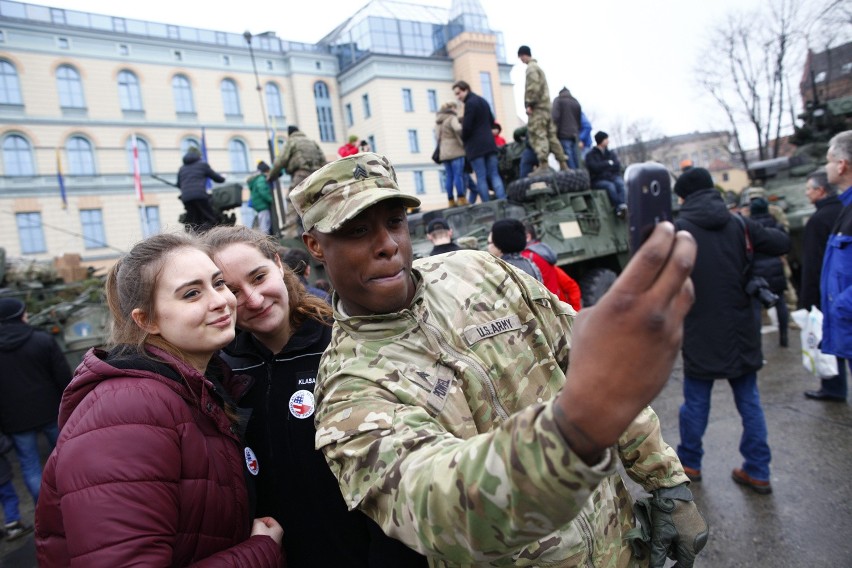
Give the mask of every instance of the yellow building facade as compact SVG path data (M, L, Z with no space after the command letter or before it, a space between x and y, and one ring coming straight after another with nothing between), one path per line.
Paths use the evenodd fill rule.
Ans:
M435 113L442 103L453 99L451 85L462 78L491 103L497 120L510 132L519 123L500 33L488 29L487 18L478 2L455 2L449 10L385 0L373 0L316 44L289 42L271 32L249 36L6 1L0 3L0 152L0 243L9 256L47 260L66 253L79 253L87 265L106 265L150 233L179 229L178 216L184 211L176 189L157 179L173 182L188 147L205 145L209 164L231 182L243 183L259 160L271 161L267 141L273 134L280 148L290 124L321 144L328 160L337 158L337 150L352 133L395 162L402 190L420 196L426 209L444 206L443 169L432 162ZM136 137L144 198L139 202L134 186L133 142ZM250 224L254 214L246 203L235 212L239 223ZM61 199L60 172L66 198Z

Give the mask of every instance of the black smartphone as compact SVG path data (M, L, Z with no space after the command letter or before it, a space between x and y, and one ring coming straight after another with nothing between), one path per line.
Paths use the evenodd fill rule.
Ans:
M649 236L657 223L664 221L672 221L672 206L670 174L662 164L654 162L646 162L627 166L624 174L626 193L630 251L632 255Z

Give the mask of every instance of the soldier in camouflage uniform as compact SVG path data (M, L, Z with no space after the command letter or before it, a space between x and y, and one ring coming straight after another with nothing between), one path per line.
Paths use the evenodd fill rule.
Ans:
M535 59L531 58L531 49L523 44L518 51L518 58L527 65L525 84L525 106L528 117L528 143L537 156L539 166L533 170L532 175L548 171L547 163L549 154L553 153L562 170L568 170L567 158L557 136L556 128L552 119L550 95L545 75Z
M288 129L288 140L267 175L267 180L271 183L280 177L282 170L287 172L291 177L289 189L284 198L286 203L287 199L287 194L313 172L326 164L326 157L318 144L310 139L293 124ZM283 236L292 238L297 237L298 221L296 214L290 205L286 204L286 213Z
M581 316L533 279L483 251L458 251L413 262L405 210L420 201L399 191L393 167L386 158L370 153L340 159L309 176L290 196L304 223L303 241L313 256L324 264L335 290L333 338L321 361L317 381L317 443L337 477L347 506L365 511L389 534L429 557L431 566L648 566L648 554L639 560L624 540L631 529L651 545L651 565L662 567L667 553L688 568L707 538L706 526L686 486L687 479L674 451L662 441L657 417L647 404L665 384L679 347L683 319L691 304L690 272L695 252L694 242L667 223L656 230L604 299ZM635 530L630 498L616 470L619 460L629 476L652 493L650 523ZM623 351L620 359L610 356L613 343Z

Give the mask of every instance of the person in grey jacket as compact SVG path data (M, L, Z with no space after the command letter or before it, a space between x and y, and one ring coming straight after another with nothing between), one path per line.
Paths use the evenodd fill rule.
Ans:
M571 94L567 87L563 87L552 103L552 119L557 131L557 137L565 152L570 169L579 169L579 162L577 152L577 145L582 118L581 104Z

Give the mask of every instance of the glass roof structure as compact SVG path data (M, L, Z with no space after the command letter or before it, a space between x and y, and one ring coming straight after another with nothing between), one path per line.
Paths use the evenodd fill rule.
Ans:
M498 50L498 61L505 62L502 34L492 31L489 27L486 13L478 0L453 0L450 9L392 0L372 0L318 43L327 46L339 59L341 70L347 68L370 54L383 54L422 57L446 56L446 43L463 32L489 33L497 36Z

